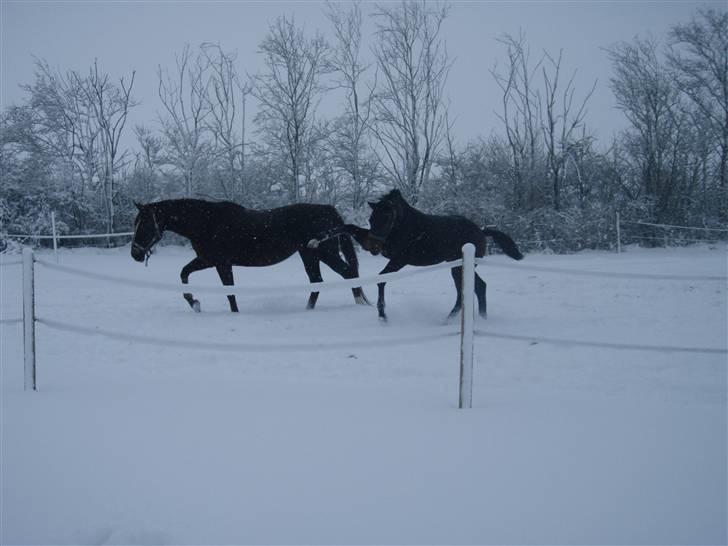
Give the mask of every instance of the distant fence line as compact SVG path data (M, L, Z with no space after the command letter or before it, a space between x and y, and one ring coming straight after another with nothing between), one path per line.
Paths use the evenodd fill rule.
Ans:
M22 239L47 240L51 240L56 239L60 240L69 239L98 239L133 236L134 232L123 232L119 233L91 234L53 235L44 235L22 234L0 234L0 237Z
M727 233L728 235L728 229L724 228L712 228L693 226L684 226L665 224L650 223L642 221L626 221L622 220L622 224L632 224L646 226L674 229L696 230L703 231L709 231Z
M547 249L552 245L560 246L564 250L573 250L586 247L593 248L607 246L615 249L619 254L623 242L636 241L646 241L661 242L665 244L669 241L681 243L718 241L728 239L728 228L713 228L697 226L686 226L655 223L638 220L622 220L618 212L615 217L615 239L610 240L606 239L598 241L587 239L582 240L562 237L538 239L524 238L518 243L525 248L542 250ZM0 234L0 238L27 240L52 240L54 249L56 253L56 261L58 261L57 249L59 241L68 240L84 240L121 238L133 236L134 232L127 232L96 234L78 234L60 235L55 232L55 214L51 215L53 234ZM703 238L661 235L663 236L653 236L642 234L623 233L622 226L637 226L670 230L683 230L706 233L725 234Z

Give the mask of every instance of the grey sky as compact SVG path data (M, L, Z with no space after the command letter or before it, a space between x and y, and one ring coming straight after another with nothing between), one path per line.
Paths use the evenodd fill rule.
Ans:
M1 0L1 107L20 102L23 96L17 85L33 81L33 56L45 59L55 68L86 71L96 57L104 70L117 77L137 71L134 96L143 103L134 111L130 124L144 123L154 128L158 105L156 65L173 67L174 54L187 42L194 46L204 42L219 42L225 50L238 51L238 69L252 73L260 68L257 47L267 32L268 24L281 14L291 15L310 32L329 33L321 2L41 2ZM625 123L615 107L608 85L610 66L602 48L637 35L663 38L673 23L688 21L698 7L725 9L725 1L573 1L451 2L451 13L445 23L444 34L450 56L455 59L447 89L456 123L457 140L461 142L502 129L493 111L500 108L500 93L487 70L504 61L503 48L495 41L500 34L525 32L534 58L543 48L555 53L564 49L564 71L569 74L577 68L576 89L584 95L596 78L600 81L590 104L587 124L604 141ZM374 4L364 4L365 13L370 12Z

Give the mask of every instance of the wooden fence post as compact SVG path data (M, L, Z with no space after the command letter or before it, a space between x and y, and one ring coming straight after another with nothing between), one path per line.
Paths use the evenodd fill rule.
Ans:
M53 247L56 263L60 262L59 261L58 251L57 234L56 224L55 217L55 213L53 210L51 213L52 235L53 239Z
M22 253L23 283L23 311L24 367L24 390L37 390L36 380L35 327L36 322L35 313L34 272L34 259L33 250L28 247L24 247Z
M620 254L621 252L621 236L620 217L620 213L616 211L616 230L617 246L616 244L617 253Z
M474 313L474 302L475 248L473 244L469 243L463 246L462 287L461 330L460 373L459 408L463 409L472 408L473 359Z

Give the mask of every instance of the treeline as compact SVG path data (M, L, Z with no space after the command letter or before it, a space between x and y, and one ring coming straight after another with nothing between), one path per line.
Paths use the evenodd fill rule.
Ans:
M728 221L728 11L699 10L691 21L673 26L663 44L640 38L608 47L613 70L608 83L629 126L610 143L597 143L589 126L588 103L594 88L576 89L574 73L565 73L562 52L532 53L524 35L500 37L497 46L504 60L489 71L501 89L500 128L487 137L461 145L447 111L447 80L452 63L443 38L449 6L410 1L371 7L374 30L370 47L363 47L363 14L360 4L327 4L330 38L307 33L286 15L273 22L259 48L262 68L251 76L238 67L236 55L217 44L184 47L171 67L158 68L159 119L131 128L126 120L136 105L133 73L113 78L96 61L87 72L57 70L37 59L35 81L25 86L26 100L3 111L0 121L0 233L49 233L50 210L56 211L61 233L128 231L135 211L132 202L184 196L231 200L255 209L303 201L332 203L352 220L363 224L368 216L367 200L395 186L417 207L433 212L465 214L481 224L496 224L514 234L527 247L547 247L558 251L608 247L616 242L614 216L617 211L627 220L711 227L725 226ZM319 106L322 100L339 103L338 116L322 117ZM246 116L252 100L257 104L254 117Z

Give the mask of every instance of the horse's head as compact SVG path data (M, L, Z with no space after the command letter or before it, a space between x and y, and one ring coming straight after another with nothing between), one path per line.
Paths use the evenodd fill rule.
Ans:
M134 222L134 233L131 248L131 255L133 259L139 262L145 261L151 254L152 248L162 237L164 228L160 221L159 214L154 204L141 205L135 202L135 205L139 211Z
M395 228L403 210L402 203L406 203L399 190L395 189L384 196L377 202L368 202L372 210L369 220L370 230L367 243L364 248L375 255L381 253L385 244L393 229Z

